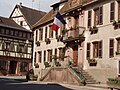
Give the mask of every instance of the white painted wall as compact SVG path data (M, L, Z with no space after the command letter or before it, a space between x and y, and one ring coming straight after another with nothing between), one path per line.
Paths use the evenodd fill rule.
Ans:
M87 22L85 21L89 21L87 19L88 15L88 11L91 10L92 10L92 26L94 22L94 16L93 12L94 13L93 9L102 5L103 5L103 25L99 25L98 28L98 32L97 34L93 34L91 35L89 30L88 27L85 33L85 38L86 36L84 51L85 49L84 55L85 53L84 58L85 58L84 63L84 69L91 73L94 77L100 81L101 81L105 82L104 81L108 79L106 78L112 77L116 77L117 75L118 69L117 64L118 66L118 58L116 61L116 56L112 58L109 58L109 41L110 39L114 39L114 52L116 52L117 48L117 43L116 38L119 37L120 37L120 30L118 29L119 30L114 30L114 26L110 22L110 3L111 1L108 2L106 1L102 3L99 3L99 5L96 4L96 5L89 7L85 10L85 14L84 12L85 17L84 24L86 28L87 26ZM91 51L90 55L92 55L89 57L93 58L93 47L92 42L96 41L100 41L100 40L104 41L102 42L103 46L101 47L103 48L102 55L103 53L102 58L96 58L97 62L97 66L95 67L90 67L86 58L86 53L87 42L90 42L91 44ZM118 6L117 2L115 2L115 18L117 21L118 11L117 5ZM97 77L99 76L103 79L99 80ZM100 75L103 73L101 72L105 72L103 74L101 77ZM99 74L98 75L98 76L95 75Z

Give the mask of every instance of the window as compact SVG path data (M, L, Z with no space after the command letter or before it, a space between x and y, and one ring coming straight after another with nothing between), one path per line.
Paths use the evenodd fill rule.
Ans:
M87 59L90 59L90 43L87 43Z
M88 27L92 26L91 25L91 17L92 11L88 11Z
M28 63L26 62L22 62L20 65L20 70L21 72L25 72L28 71Z
M52 50L48 50L48 61L51 62L52 62Z
M57 49L55 49L55 56L57 56Z
M39 29L39 38L42 42L43 36L43 29Z
M49 27L49 38L53 38L53 31L51 25Z
M6 51L10 51L10 43L8 42L6 42Z
M110 22L112 22L114 20L115 16L115 3L114 2L110 4Z
M29 33L27 33L27 38L30 39L31 38L31 34Z
M15 30L15 36L18 36L19 35L17 30L16 32Z
M54 33L56 33L56 37L58 37L58 30Z
M111 57L109 58L114 57L114 39L111 39L109 43L109 57Z
M6 48L6 43L4 42L2 42L2 50L4 51Z
M28 53L28 47L27 43L24 47L24 52L27 53Z
M44 51L44 63L46 60L46 51Z
M9 29L6 29L6 34L9 35Z
M65 54L65 53L63 48L59 48L59 55L60 59L58 60L62 60L63 62Z
M36 40L37 42L38 31L37 29L36 32Z
M34 60L35 64L36 62L36 55L37 55L35 51Z
M95 15L94 19L95 17L94 22L95 26L98 25L104 24L103 23L103 7L101 7L94 9Z
M14 31L12 29L10 32L10 35L14 35Z
M120 2L118 2L118 20L120 20Z
M22 32L19 32L19 37L22 37Z
M59 51L59 56L62 56L60 55L64 53L64 52L63 48L60 48Z
M18 44L17 47L17 52L22 53L24 52L24 45L22 44Z
M95 58L99 57L97 58L102 58L102 41L98 41L100 42L93 42L93 57Z
M7 62L5 61L0 61L0 70L6 70L6 66Z
M120 53L120 38L118 39L117 40L117 52Z
M38 51L39 61L41 63L42 58L41 60L42 56L42 51L40 51L39 53Z
M23 26L23 21L20 21L20 26Z
M10 47L10 51L15 51L15 47L14 42L11 42Z
M47 25L45 28L45 38L47 38Z
M26 38L26 34L27 33L23 32L23 38Z
M5 34L5 29L3 27L1 30L1 34Z

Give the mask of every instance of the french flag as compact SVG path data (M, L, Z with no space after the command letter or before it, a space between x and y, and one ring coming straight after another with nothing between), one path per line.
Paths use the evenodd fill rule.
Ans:
M57 13L54 19L54 21L52 26L52 30L57 31L61 26L66 24L66 22L63 18L61 14L58 12Z

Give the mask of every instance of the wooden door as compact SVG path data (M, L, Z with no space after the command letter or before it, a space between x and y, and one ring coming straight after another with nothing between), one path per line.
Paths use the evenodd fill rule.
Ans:
M77 45L73 47L73 61L76 67L77 64L78 66L78 46Z

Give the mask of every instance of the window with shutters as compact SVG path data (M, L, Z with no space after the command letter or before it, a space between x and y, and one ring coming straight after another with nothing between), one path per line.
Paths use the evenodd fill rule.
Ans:
M39 40L42 41L43 37L43 29L39 29Z
M103 7L99 7L95 9L94 10L94 23L95 27L97 25L102 25L103 23Z
M115 18L115 3L113 1L110 5L110 22L112 22Z
M97 41L99 42L93 42L93 57L96 58L102 58L102 41Z
M90 43L87 43L87 60L90 59Z
M114 57L114 39L111 39L109 43L109 57L111 57L109 58Z
M91 21L92 11L88 11L88 27L92 26L91 25Z

